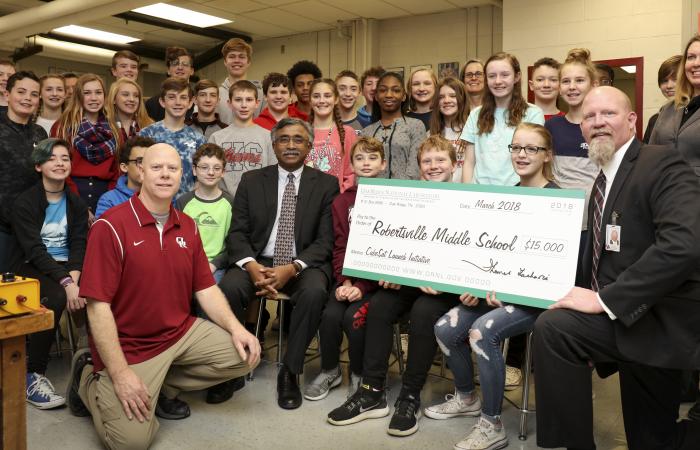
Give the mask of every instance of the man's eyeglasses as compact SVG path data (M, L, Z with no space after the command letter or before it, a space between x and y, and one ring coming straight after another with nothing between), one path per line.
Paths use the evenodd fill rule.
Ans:
M484 74L483 72L477 72L467 72L463 75L465 79L469 79L473 78L478 79L483 78Z
M285 145L290 143L290 141L294 143L296 145L301 145L306 143L307 141L308 140L301 136L288 136L284 135L286 136L280 136L275 140L281 144Z
M192 64L191 63L186 61L172 60L169 64L170 67L181 67L188 68L192 66Z
M527 155L534 155L541 151L547 151L548 149L544 147L534 146L524 146L509 144L508 147L510 152L514 154L519 154L523 149Z
M141 165L143 161L143 157L138 157L134 159L128 159L127 162L129 163L133 163L137 165Z
M223 166L218 165L214 166L202 165L197 165L196 168L206 173L208 173L211 169L215 173L219 173L223 170Z

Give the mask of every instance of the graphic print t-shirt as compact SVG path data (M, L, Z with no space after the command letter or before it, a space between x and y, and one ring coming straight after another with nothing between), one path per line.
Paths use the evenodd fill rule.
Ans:
M46 209L45 218L40 233L43 242L49 254L57 261L68 261L69 257L68 232L66 209L66 195L64 194L60 201L53 203L50 201Z

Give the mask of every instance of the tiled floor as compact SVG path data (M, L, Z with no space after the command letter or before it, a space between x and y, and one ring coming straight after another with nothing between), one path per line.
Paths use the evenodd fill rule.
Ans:
M152 448L157 450L194 449L339 449L451 449L453 445L467 434L474 423L475 418L458 418L441 421L421 418L419 431L411 437L398 438L386 434L389 418L369 420L348 427L334 427L325 421L328 412L343 402L346 394L347 379L324 400L316 402L305 401L299 410L284 411L276 405L276 364L268 361L275 358L274 349L266 354L269 359L256 370L255 379L234 395L234 399L219 405L209 405L204 402L204 394L200 392L182 394L182 398L190 403L193 416L181 421L161 421L161 428ZM66 408L43 412L28 405L29 449L68 449L77 450L101 448L90 419L73 417ZM616 376L602 381L594 376L596 435L599 450L621 450L625 447ZM526 441L518 440L519 411L508 402L504 402L503 419L510 441L509 449L536 449L535 414L531 414L528 426L529 435ZM454 390L452 381L431 375L422 394L423 405L436 403ZM67 383L70 362L67 355L63 359L51 361L48 375L58 389L63 390ZM391 367L389 401L393 403L401 386L396 364ZM306 375L312 377L319 371L319 359L307 363ZM508 397L518 402L521 393L519 389L508 393ZM269 334L267 343L276 342L275 335ZM440 373L437 365L433 372Z

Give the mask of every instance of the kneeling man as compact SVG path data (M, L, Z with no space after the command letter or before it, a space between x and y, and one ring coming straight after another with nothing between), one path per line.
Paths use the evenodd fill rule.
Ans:
M92 227L89 236L80 295L88 300L87 310L90 327L90 356L86 350L75 354L69 387L69 406L75 415L91 415L100 438L107 448L148 448L160 426L152 413L167 419L178 419L190 416L189 406L176 398L180 391L200 390L246 374L259 363L260 343L236 319L214 280L194 220L171 207L172 199L178 191L182 173L181 159L174 148L166 144L157 144L147 148L140 167L142 186L139 194L106 212ZM212 322L196 318L192 311L192 293Z
M636 116L626 95L616 88L604 86L590 90L583 103L582 133L589 145L589 157L601 167L591 195L588 219L591 226L577 276L577 286L538 318L534 330L538 446L549 448L594 449L590 364L595 363L599 373L605 377L618 369L625 431L629 450L699 449L698 423L678 420L682 369L700 368L700 210L697 206L700 188L693 170L674 147L644 146L635 136ZM618 245L605 245L614 239Z

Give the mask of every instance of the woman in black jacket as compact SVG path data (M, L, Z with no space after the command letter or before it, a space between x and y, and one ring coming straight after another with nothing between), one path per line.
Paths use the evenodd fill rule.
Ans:
M32 158L36 171L41 174L41 180L16 198L11 219L13 231L23 253L23 263L17 272L21 275L39 280L42 304L54 312L54 328L33 334L29 337L26 398L29 403L41 409L53 408L65 404L65 399L56 393L51 383L45 376L49 353L56 327L66 306L72 312L85 307L85 300L79 297L77 284L80 277L85 250L88 225L88 213L86 204L67 188L65 182L71 172L70 146L66 141L51 138L39 142L32 152Z

